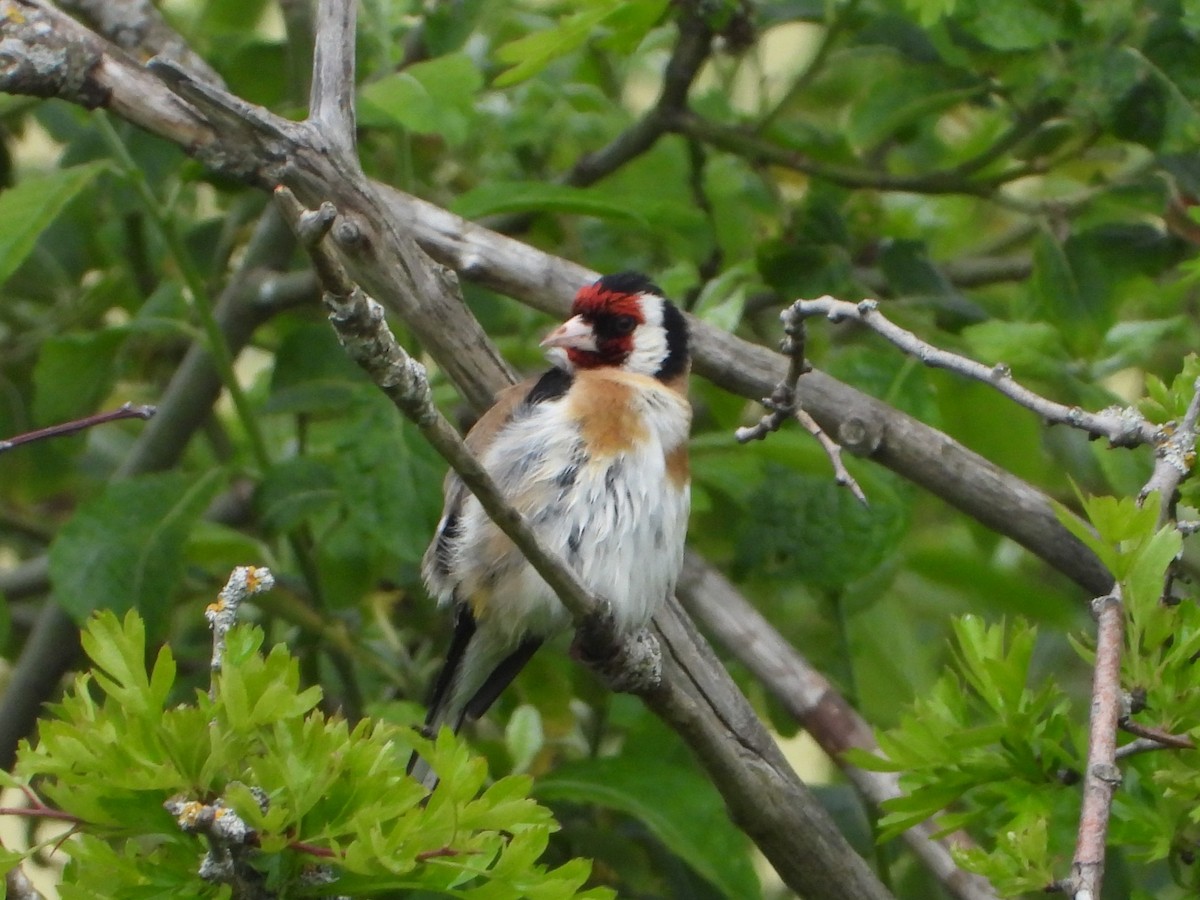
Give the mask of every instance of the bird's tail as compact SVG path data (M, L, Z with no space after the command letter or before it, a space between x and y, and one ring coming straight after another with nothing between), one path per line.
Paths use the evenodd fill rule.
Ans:
M423 730L430 737L434 737L443 726L449 726L456 734L468 720L482 716L542 644L542 637L526 637L514 647L509 643L496 640L496 635L480 630L468 606L464 604L458 610L454 633L445 663L434 685ZM408 773L431 791L436 785L439 777L424 759L414 752L409 762Z

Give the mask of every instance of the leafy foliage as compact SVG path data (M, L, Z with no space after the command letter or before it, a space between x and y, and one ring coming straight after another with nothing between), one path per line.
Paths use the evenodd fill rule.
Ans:
M416 738L409 728L365 719L354 726L316 710L321 689L301 686L298 662L280 645L263 655L261 629L239 625L229 632L223 670L214 682L215 698L198 691L191 703L173 703L177 664L169 648L162 647L149 671L145 670L146 636L143 621L131 610L122 621L107 611L90 620L82 640L93 665L42 723L38 742L23 746L15 775L79 821L77 838L63 845L71 860L63 886L63 897L221 896L218 885L205 886L196 873L202 840L184 833L162 805L172 798L220 800L250 825L257 835L252 859L269 891L285 888L323 865L325 888L304 892L359 896L404 888L472 897L605 897L607 890L578 891L589 871L580 860L550 870L535 865L555 825L549 811L527 798L529 779L514 775L484 787L487 767L446 731L433 741ZM425 788L404 774L407 755L417 748L443 777L427 801Z
M1033 664L1037 632L1026 623L987 625L972 616L955 621L956 670L943 676L929 694L916 700L897 728L879 734L882 759L860 751L852 754L858 765L900 771L907 796L886 803L888 813L880 822L887 836L947 809L939 824L946 830L970 825L975 833L993 836L985 847L961 852L962 861L1006 892L1034 891L1055 883L1074 841L1079 801L1075 786L1085 768L1086 723L1071 714L1070 700L1053 677L1037 676ZM1163 589L1182 542L1175 527L1157 528L1161 499L1153 493L1140 506L1135 499L1091 498L1084 503L1094 533L1064 513L1062 520L1095 550L1114 574L1124 602L1126 648L1122 658L1121 685L1136 699L1125 717L1161 733L1196 738L1200 733L1200 696L1195 688L1194 667L1200 648L1200 608L1194 602L1164 603ZM1197 749L1177 753L1142 754L1123 763L1125 784L1114 807L1113 840L1129 854L1148 860L1190 858L1195 837L1194 818L1181 804L1184 785L1193 784ZM1171 868L1181 888L1196 890L1195 874L1185 866ZM1072 639L1079 656L1090 663L1093 655L1086 639Z
M643 268L705 322L770 347L778 340L777 310L797 296L876 297L886 315L936 345L1009 366L1017 380L1065 404L1135 406L1158 425L1182 420L1197 380L1200 162L1200 15L1194 0L865 0L454 2L367 0L360 4L358 141L367 174L598 271ZM81 622L98 610L138 611L154 644L168 639L180 664L167 700L102 666L63 709L130 732L127 751L45 723L66 753L120 773L156 761L111 797L64 767L55 801L88 803L88 821L108 829L70 845L83 865L152 896L192 890L165 873L194 873L199 850L159 809L164 789L221 792L274 841L275 879L301 863L286 841L322 835L349 846L354 802L408 822L384 797L350 798L337 809L313 798L318 784L339 797L353 786L327 777L331 758L285 743L355 741L362 766L390 725L343 725L295 706L312 686L351 723L370 710L411 723L451 627L424 599L417 564L438 515L441 463L348 363L303 291L293 248L264 215L266 198L133 127L54 101L7 99L0 108L0 437L133 401L162 404L159 423L126 422L0 455L0 557L20 575L49 569L49 583L3 577L0 628L7 659L20 662L33 616L55 603ZM912 898L937 890L891 834L944 805L982 846L968 861L1015 892L1064 877L1080 790L1062 777L1080 767L1090 659L1086 599L1035 556L869 461L848 461L872 503L865 510L832 484L827 458L794 428L742 448L729 435L762 413L756 403L694 378L692 542L873 721L913 792L885 814L886 845L875 859ZM469 737L495 773L532 773L565 828L534 827L505 849L480 839L478 855L428 860L420 872L488 865L505 884L547 842L547 858L602 857L591 878L629 894L758 897L748 848L712 823L720 811L670 735L627 716L563 655L548 650ZM812 322L807 355L820 369L937 428L1093 522L1076 534L1118 573L1130 617L1123 688L1146 698L1136 720L1196 739L1194 561L1185 542L1130 500L1148 479L1153 453L1110 450L1064 428L1049 428L988 389L927 368L859 332ZM292 118L303 114L312 42L300 3L180 0L155 6L238 95ZM1163 751L1124 759L1109 865L1114 893L1171 898L1167 882L1195 880L1194 752ZM295 663L241 646L244 685L220 700L231 748L265 742L304 768L266 771L211 744L198 685L207 668L207 638L192 615L233 563L268 560L285 586L256 610L264 646L287 642ZM533 372L547 317L469 283L466 300L515 367ZM245 326L222 385L171 384L188 347L211 340L204 310L225 294L228 319ZM664 74L684 41L711 45L673 109L658 109ZM341 877L398 884L410 874L375 869L369 840ZM738 665L734 673L784 734L798 727ZM270 783L282 799L261 815L233 782ZM439 403L468 423L452 386L431 366ZM536 819L504 780L493 808ZM100 689L101 679L159 712L123 710ZM478 787L482 775L455 744L446 763ZM1200 508L1197 481L1184 481L1177 507L1183 518ZM1172 573L1172 603L1159 602L1165 572ZM211 751L238 770L205 768Z

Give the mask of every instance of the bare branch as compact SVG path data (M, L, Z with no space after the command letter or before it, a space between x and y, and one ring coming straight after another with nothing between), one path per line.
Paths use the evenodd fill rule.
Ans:
M224 88L224 80L205 60L193 51L182 36L170 26L150 0L57 0L60 7L77 15L119 47L144 60L157 54L191 70L197 77Z
M1015 382L1008 367L1002 364L988 366L935 347L889 321L878 310L877 300L864 300L854 304L828 296L812 300L799 300L792 306L801 317L824 316L833 322L849 320L862 323L908 354L930 367L941 368L990 385L1015 402L1039 415L1048 422L1069 425L1083 430L1094 437L1105 437L1113 447L1130 447L1142 444L1157 444L1160 431L1133 409L1113 407L1099 413L1090 413L1077 407L1069 407L1046 399Z
M318 0L315 27L315 49L309 109L309 122L320 130L325 138L346 158L353 158L355 143L355 56L354 49L357 0Z
M334 273L326 293L332 322L347 350L458 473L496 524L514 542L571 613L577 628L577 641L607 676L618 676L617 689L637 691L651 709L681 735L704 766L726 802L734 821L755 841L788 885L814 898L857 897L882 900L891 896L845 840L816 800L791 769L760 721L672 597L654 619L658 634L646 631L624 638L617 634L602 598L593 598L567 564L541 547L529 525L511 505L434 405L422 367L406 355L387 329L382 310L342 273L337 273L336 259L321 260L320 269ZM329 231L335 240L354 246L361 242L355 223L338 220ZM280 189L276 196L297 222L301 215L287 191ZM319 214L308 220L311 236L321 235L326 217ZM320 238L309 252L327 255Z
M271 590L274 585L274 575L265 567L242 566L234 569L215 602L209 605L205 614L213 633L213 646L210 665L211 678L209 696L215 699L217 691L217 679L223 668L227 634L235 623L241 603L255 594Z
M1121 730L1137 736L1140 741L1147 741L1156 745L1155 749L1167 749L1188 750L1196 748L1195 742L1188 736L1173 734L1154 727L1135 722L1129 716L1122 716L1118 723ZM1124 746L1119 750L1125 750Z
M789 359L788 372L769 397L763 399L762 403L769 411L756 425L737 429L735 439L740 443L764 439L771 432L778 430L788 418L795 418L817 441L830 459L838 485L848 487L856 498L864 505L869 505L866 496L842 462L840 445L826 434L818 423L803 408L798 389L799 378L811 369L805 358L806 332L803 318L797 314L794 306L783 311L780 316L784 326L784 337L781 343L781 350Z
M685 8L681 11L679 22L680 35L664 72L662 88L657 101L636 123L603 148L585 156L577 162L565 179L567 184L581 187L593 184L652 147L662 135L668 132L673 121L686 107L690 88L711 50L713 33L701 16Z
M313 206L332 199L345 216L353 213L368 236L385 222L407 222L424 252L465 277L555 315L564 313L576 288L597 276L588 269L466 221L437 206L377 183L370 204L351 196L311 144L311 131L230 99L210 121L174 88L142 70L94 35L41 0L3 0L21 5L22 17L0 18L5 55L0 61L0 91L58 97L86 106L107 105L114 113L176 143L217 172L261 186L274 186L285 173L302 200ZM844 448L876 460L1041 557L1095 595L1107 592L1113 579L1093 553L1059 523L1047 498L1039 491L929 427L815 370L805 378L805 408ZM469 318L435 295L398 291L393 279L373 285L367 266L359 279L370 293L420 329L419 338L476 406L487 405L490 395L470 393L483 387L492 392L505 381L506 364L490 351ZM692 318L695 371L725 389L755 400L771 392L784 375L787 363L776 354ZM176 86L188 76L156 68ZM451 334L456 346L443 348Z
M687 554L677 593L686 607L771 693L806 730L874 807L902 794L897 773L869 771L850 764L843 754L850 747L872 752L878 750L871 728L826 678L792 647L722 574L694 553ZM935 824L927 823L908 829L902 836L912 851L957 900L995 900L996 894L986 880L957 867L946 839L934 839ZM965 835L955 835L953 843L962 844L969 841Z
M1124 612L1119 586L1114 586L1113 593L1093 601L1098 625L1087 760L1079 828L1070 881L1067 888L1073 900L1093 900L1100 897L1104 871L1106 839L1113 795L1121 780L1121 773L1116 763L1116 733L1122 705L1120 678L1121 655L1124 637Z
M798 383L801 376L812 370L805 357L806 331L804 321L790 307L779 314L784 330L784 336L780 343L781 352L789 359L787 374L776 386L769 397L763 398L761 403L769 412L753 426L738 428L735 433L735 439L740 443L765 439L768 434L777 430L794 415L799 405L797 393Z
M55 437L71 435L95 426L118 420L136 418L145 420L153 417L157 411L154 406L125 403L120 408L104 413L100 413L26 433L4 440L0 440L0 454L24 444Z

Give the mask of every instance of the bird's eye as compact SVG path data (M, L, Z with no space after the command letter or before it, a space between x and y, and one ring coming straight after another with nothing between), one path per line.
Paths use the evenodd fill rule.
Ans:
M613 325L614 329L618 334L623 335L629 334L637 327L638 321L634 316L628 315L620 315L615 318Z

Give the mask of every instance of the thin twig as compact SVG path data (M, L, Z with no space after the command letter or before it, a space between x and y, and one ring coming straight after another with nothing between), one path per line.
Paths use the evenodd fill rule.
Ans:
M1138 723L1126 716L1121 718L1118 724L1121 730L1136 736L1141 740L1154 742L1161 749L1169 749L1186 750L1195 749L1196 745L1192 739L1186 735L1173 734L1154 727Z
M154 406L127 403L115 410L89 416L18 435L12 438L0 441L0 453L10 450L18 446L44 439L69 435L102 424L118 420L136 418L147 420L154 416L157 410Z
M1124 612L1119 585L1115 585L1110 595L1098 598L1093 603L1098 625L1087 760L1079 828L1068 891L1073 900L1098 900L1103 879L1106 839L1113 795L1121 780L1121 773L1116 763L1116 733L1122 705L1120 682L1121 655L1124 637Z
M215 699L217 691L217 679L223 668L227 634L235 623L238 611L242 602L251 596L271 589L274 585L274 575L265 567L242 566L234 569L215 602L207 607L205 614L213 633L213 647L210 665L211 677L209 696Z
M867 299L853 304L827 295L813 300L798 300L792 307L802 317L824 316L833 322L848 320L862 323L908 354L930 367L945 369L989 385L1020 405L1036 413L1048 422L1076 427L1095 437L1105 437L1113 447L1132 447L1144 444L1156 445L1160 439L1160 429L1132 408L1111 407L1099 413L1091 413L1074 406L1068 406L1048 400L1015 382L1008 367L1003 364L988 366L936 347L889 321L878 309L878 301Z
M833 468L836 482L839 486L847 487L858 501L865 506L870 506L867 497L857 482L846 468L842 460L842 449L803 408L798 406L793 414L796 419L823 448Z
M0 807L0 816L8 816L32 819L42 819L67 822L76 825L82 824L83 820L72 814L47 806L38 800L35 806L23 807Z
M788 371L784 379L777 384L771 395L760 402L769 410L755 425L736 429L735 438L739 443L765 439L768 434L778 430L789 418L794 418L814 437L830 459L838 486L846 486L863 505L869 505L864 492L846 468L841 457L841 446L826 433L811 415L803 409L798 387L800 378L812 369L805 358L806 330L803 318L792 305L779 314L785 330L780 349L789 359Z
M780 343L781 352L787 356L789 363L786 375L775 387L770 396L762 399L761 403L769 411L755 425L736 429L735 438L739 443L747 443L753 440L762 440L770 433L778 430L782 424L794 415L798 405L797 396L797 387L800 377L812 369L805 358L806 330L803 318L796 315L790 307L781 312L780 317L784 330L784 336Z

